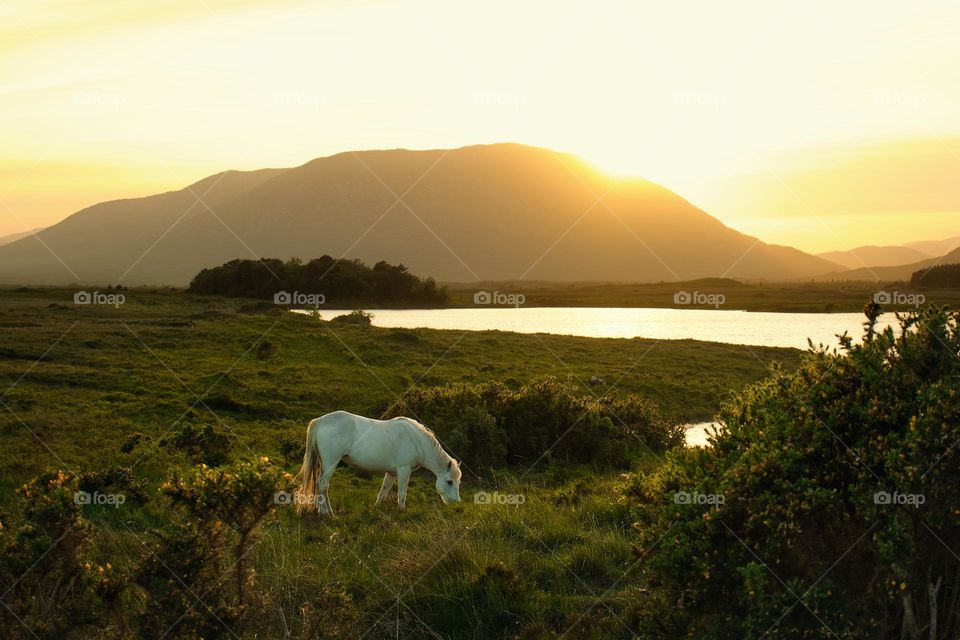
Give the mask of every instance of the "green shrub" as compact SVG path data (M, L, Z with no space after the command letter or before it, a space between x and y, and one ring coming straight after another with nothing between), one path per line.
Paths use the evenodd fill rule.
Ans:
M194 463L212 466L218 466L227 462L232 448L232 437L215 429L212 425L204 424L183 423L177 430L160 440L160 444L183 453Z
M149 552L136 570L133 581L143 594L144 603L132 622L137 637L153 640L164 638L198 638L213 639L233 636L231 629L239 625L244 609L236 601L233 586L229 578L231 572L222 550L224 534L223 528L199 526L195 523L179 523L165 529L153 531L155 539L147 548ZM202 594L202 602L198 603L194 594Z
M505 463L506 446L503 430L498 426L496 418L487 411L487 404L479 387L468 385L452 385L443 387L413 388L386 410L385 416L390 417L405 415L418 418L430 427L444 445L468 462L470 468L477 472L482 469L501 466Z
M434 430L442 442L468 463L468 468L475 471L512 464L529 466L541 460L599 464L606 466L621 467L628 465L637 450L660 450L683 443L681 427L667 424L653 404L636 395L600 399L582 395L575 388L548 377L534 380L513 391L501 384L469 385L460 384L427 388L415 387L386 409L384 417L403 415L418 418Z
M659 587L641 604L651 637L751 638L955 638L957 633L960 596L960 507L960 447L956 446L960 413L960 316L932 306L900 317L900 329L874 330L879 307L869 304L863 342L855 345L847 335L841 338L841 352L811 349L798 372L779 372L725 404L720 417L725 427L711 449L675 450L655 473L634 483L631 493L640 505L638 526L650 581ZM697 499L690 496L722 496L722 501Z
M169 480L161 486L161 492L170 497L174 504L184 507L195 527L217 533L225 523L234 533L234 573L238 603L243 603L245 589L249 581L247 556L251 546L256 540L256 529L263 518L279 504L287 504L289 500L277 498L284 491L288 496L293 480L292 476L263 457L256 462L241 462L215 469L202 465L189 477L185 477L175 470Z
M93 527L82 517L77 476L73 472L52 471L43 473L17 490L21 503L22 521L18 524L0 523L0 580L4 585L3 606L0 610L0 626L3 630L3 637L48 638L88 637L93 629L111 623L123 582L114 582L110 566L95 567L83 559L90 547Z
M369 326L374 318L373 314L357 309L345 314L332 318L331 322L342 324Z
M685 444L684 425L667 422L653 402L636 394L628 394L620 396L603 397L600 401L600 413L611 420L613 424L623 429L626 435L642 443L645 447L655 451L661 451Z
M104 494L122 495L125 503L144 504L147 500L147 495L145 491L145 481L136 479L131 468L117 467L112 467L99 471L92 471L81 473L77 479L78 490L91 494L97 493Z

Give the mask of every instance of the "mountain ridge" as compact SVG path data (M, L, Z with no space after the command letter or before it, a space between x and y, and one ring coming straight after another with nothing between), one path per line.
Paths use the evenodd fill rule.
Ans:
M936 257L940 254L935 255L905 246L889 245L884 246L867 245L844 251L832 251L815 254L818 256L852 270L868 267L889 266L898 266Z
M87 207L37 234L47 247L31 236L0 247L0 282L11 284L112 283L183 286L200 270L239 257L313 258L323 254L405 264L416 273L443 281L531 279L570 281L577 280L655 281L724 276L774 280L810 277L837 269L838 265L793 248L767 244L733 229L666 188L643 179L619 180L603 175L575 156L513 142L451 149L350 151L310 160L297 167L219 172L181 189L139 198L109 201Z

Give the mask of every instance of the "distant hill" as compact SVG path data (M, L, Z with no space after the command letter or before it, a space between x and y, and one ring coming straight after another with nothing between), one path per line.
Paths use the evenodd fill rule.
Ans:
M0 246L2 246L10 243L42 230L42 227L27 231L9 234L4 236L0 236Z
M936 258L931 258L906 265L874 267L857 269L840 272L833 272L816 277L815 281L868 281L872 282L909 281L914 272L937 265L960 263L960 247L943 256Z
M960 247L960 235L942 240L910 242L903 245L904 247L920 251L932 256L939 256L944 255L950 252L954 249Z
M850 269L859 269L865 267L888 266L896 266L914 263L937 256L943 253L926 253L917 249L904 246L862 246L848 251L834 251L816 254L820 257Z
M730 228L671 191L642 179L617 181L597 172L574 156L512 143L426 151L395 150L350 152L317 159L295 168L215 174L185 189L142 198L105 202L85 209L37 234L0 247L0 284L108 283L186 285L195 273L236 258L313 256L324 254L406 265L413 272L445 281L505 280L610 281L654 282L720 277L776 280L802 278L839 270L838 265L792 248L767 244Z

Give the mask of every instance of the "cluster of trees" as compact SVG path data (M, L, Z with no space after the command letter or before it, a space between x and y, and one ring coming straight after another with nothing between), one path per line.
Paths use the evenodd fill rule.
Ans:
M880 307L870 303L861 344L843 335L840 351L811 350L799 371L777 374L738 395L721 410L723 429L708 449L675 449L656 472L635 480L630 491L639 507L639 528L651 590L643 597L649 638L885 638L947 640L960 634L960 431L960 315L934 306L902 316L899 331L874 329Z
M938 287L946 287L953 288L960 287L960 264L946 264L926 268L913 273L911 277L911 284L915 286Z
M204 269L193 278L187 290L192 293L271 299L280 292L323 295L327 304L341 305L350 303L405 304L433 305L445 303L448 299L445 288L439 287L432 278L422 278L410 273L404 265L392 265L384 261L378 262L371 268L359 260L336 259L326 255L305 263L296 258L285 261L271 258L262 258L258 260L236 259L214 268Z
M438 387L418 387L409 391L386 410L384 417L406 416L415 417L431 427L441 441L468 462L470 470L478 473L482 470L510 465L529 466L541 460L553 460L566 463L585 463L627 468L638 452L660 451L683 443L683 428L664 419L655 405L643 397L633 394L598 399L581 394L576 388L547 377L534 380L515 390L500 383L476 385L457 384Z

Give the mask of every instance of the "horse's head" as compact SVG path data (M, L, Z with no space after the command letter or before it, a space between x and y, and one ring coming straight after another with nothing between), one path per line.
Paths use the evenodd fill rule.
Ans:
M459 488L462 474L459 465L455 460L451 459L443 470L437 474L436 488L444 503L460 501Z

